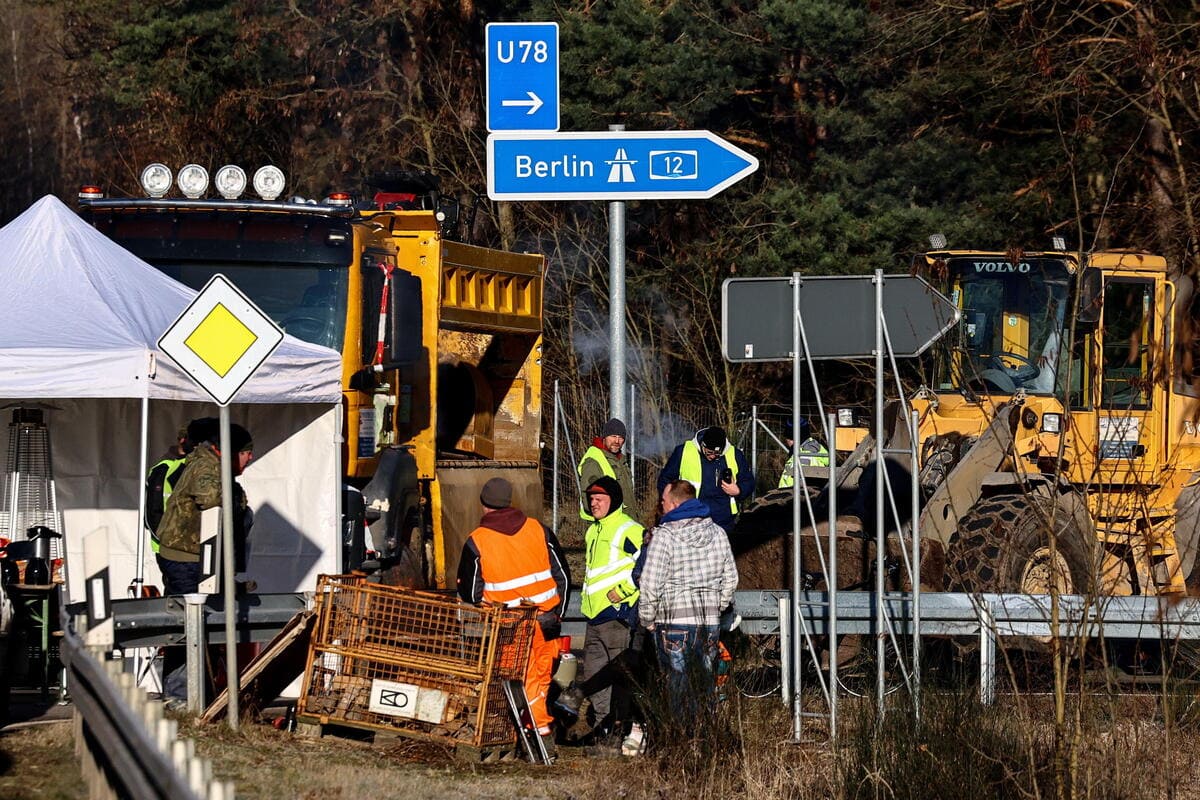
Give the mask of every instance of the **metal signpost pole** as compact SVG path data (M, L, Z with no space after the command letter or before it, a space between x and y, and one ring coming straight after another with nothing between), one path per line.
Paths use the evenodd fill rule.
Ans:
M758 477L758 449L757 445L758 439L758 424L757 405L752 405L751 426L751 465L753 474Z
M627 430L628 436L628 442L627 455L631 478L631 485L634 486L636 492L636 468L635 464L636 444L636 438L635 434L636 426L636 386L630 383L629 392L629 414Z
M552 514L551 521L552 527L557 528L559 523L558 514L559 485L559 382L556 378L554 382L553 408L553 433L552 456Z
M229 280L219 273L213 276L158 341L158 347L218 403L222 499L222 529L223 569L214 571L223 575L228 704L227 718L232 729L237 730L239 723L238 699L240 690L238 676L234 572L234 509L231 440L228 404L283 340L284 332ZM224 309L224 315L253 335L244 340L240 348L229 349L229 338L213 311L219 307Z
M239 712L238 703L240 692L236 647L236 626L234 568L234 516L232 462L229 407L222 404L219 415L221 462L222 514L222 586L224 601L224 626L226 657L226 680L228 703L226 716L231 729L236 731L239 726Z
M919 469L919 439L918 434L919 412L913 410L911 414L911 461L912 473L911 496L912 521L911 525L912 577L913 663L914 687L914 706L916 717L920 720L922 699L921 688L921 566L919 512L920 508Z
M828 600L828 664L830 727L830 739L836 746L837 736L838 684L837 597L838 593L837 544L836 527L837 513L837 453L834 439L836 431L836 414L832 413L828 415L827 440L829 455L829 471L828 484L829 488L828 574L825 581Z
M610 264L609 285L610 313L609 317L610 331L610 416L625 420L626 355L625 350L625 202L618 200L609 203L609 225ZM624 124L609 125L609 131L624 131Z
M792 635L792 681L793 741L799 743L802 738L802 696L803 644L800 596L802 585L802 556L800 536L802 518L800 498L801 482L793 479L792 492L792 568L791 595L792 607L790 631ZM793 368L792 391L792 413L793 427L792 462L793 478L800 462L798 431L800 427L801 359L801 336L798 316L800 312L801 274L794 271L792 278L792 364Z
M885 689L885 659L886 645L884 633L885 617L884 582L884 551L886 540L884 525L885 513L885 488L883 425L884 396L883 392L884 356L883 327L883 271L877 269L874 276L875 370L875 453L876 459L875 516L876 534L875 538L876 598L876 669L877 709L881 718L884 711Z

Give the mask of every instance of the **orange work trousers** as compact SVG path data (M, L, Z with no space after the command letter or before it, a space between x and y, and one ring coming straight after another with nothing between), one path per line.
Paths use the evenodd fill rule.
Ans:
M540 626L535 623L532 647L525 676L524 687L533 721L541 734L550 733L553 718L547 709L547 694L552 679L554 662L561 650L558 640L547 641L543 636Z

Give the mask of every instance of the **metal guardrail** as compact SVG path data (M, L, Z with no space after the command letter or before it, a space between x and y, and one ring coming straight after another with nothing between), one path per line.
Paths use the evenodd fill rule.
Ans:
M1077 595L1063 595L1059 597L1058 636L1159 639L1200 639L1200 598L1177 598L1136 596L1090 598ZM1044 595L936 593L928 592L921 595L920 634L932 636L973 636L986 629L996 636L1052 636L1051 597ZM746 633L778 634L778 599L790 597L787 590L738 591L735 603ZM838 591L838 634L873 634L879 631L875 619L875 596L872 592ZM912 633L912 597L905 594L883 600L896 633ZM825 632L825 592L804 592L801 597L801 610L815 635Z
M119 662L103 661L91 653L71 624L71 618L64 608L60 618L63 634L59 649L76 712L74 725L83 776L91 798L129 798L133 800L233 800L235 793L233 782L212 780L210 761L196 757L193 740L177 738L177 722L163 718L163 704L149 700L130 674L121 672Z
M1200 639L1200 598L1179 599L1144 596L1089 598L1073 595L1060 596L1060 635L1078 636L1081 626L1086 620L1088 635L1113 638ZM921 634L935 636L975 636L986 626L999 636L1050 636L1050 604L1048 596L998 594L929 593L921 595ZM117 645L125 648L184 643L184 598L118 599L111 603ZM249 595L237 598L239 641L269 641L296 614L308 607L309 597L304 593ZM734 597L737 610L743 619L741 630L751 634L779 633L779 598L789 598L788 590L739 590ZM838 634L871 634L876 632L874 592L840 591L838 595ZM823 633L826 592L807 592L802 595L802 612L815 634ZM912 597L898 595L884 602L897 633L911 633ZM223 643L223 610L218 597L210 598L204 616L210 644ZM574 592L564 619L563 634L582 637L587 623L580 610L578 592ZM67 610L73 613L82 610L73 606Z
M111 605L116 645L123 648L152 647L184 643L186 604L183 597L167 597L112 600ZM235 598L239 643L270 641L296 614L309 607L309 597L307 593L242 594ZM204 613L208 644L224 644L224 611L220 594L207 598ZM85 613L85 606L81 603L69 605L67 612L73 615Z
M967 636L979 638L981 698L986 704L994 699L997 650L1003 637L1080 637L1117 639L1200 640L1200 599L1141 596L1088 598L1074 595L1060 596L1055 621L1049 597L1032 595L937 593L921 593L919 631L921 636ZM184 636L184 605L181 597L113 601L116 645L128 648L182 643ZM267 641L297 613L308 606L307 594L265 594L238 597L239 641ZM789 617L790 593L783 589L738 591L734 602L742 620L741 631L754 635L780 635L782 652L789 652L788 635L780 629L780 616ZM838 635L886 636L879 620L879 606L874 592L838 591ZM897 594L884 596L885 621L894 636L913 635L914 600L911 595ZM801 595L801 613L812 635L825 634L828 596L825 592L806 592ZM562 632L581 643L587 627L575 592L564 616ZM223 642L223 613L214 597L207 608L205 623L211 642Z

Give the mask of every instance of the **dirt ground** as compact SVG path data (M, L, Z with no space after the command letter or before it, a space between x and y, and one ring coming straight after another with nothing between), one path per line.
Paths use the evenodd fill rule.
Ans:
M513 760L479 765L457 760L450 748L393 737L374 742L331 736L314 739L283 732L264 724L245 724L237 734L220 724L200 726L182 717L180 733L196 740L198 754L213 760L215 775L235 782L238 798L320 800L404 798L463 800L510 798L531 800L664 800L668 798L711 796L701 785L689 786L692 780L664 774L657 759L588 755L582 747L560 746L558 762L548 768ZM72 724L64 721L8 729L0 734L0 799L17 800L87 797L73 751ZM793 750L795 755L807 761L810 757Z
M1047 696L1008 695L990 709L949 697L931 701L921 730L914 730L911 716L899 709L888 712L887 724L866 722L871 704L847 701L838 757L824 743L790 744L790 717L777 698L723 703L723 739L687 731L645 758L601 757L580 747L559 747L559 762L547 768L514 761L484 764L464 763L446 747L398 738L362 741L340 736L307 738L249 722L236 734L222 724L202 726L181 718L181 734L195 739L198 753L213 760L215 775L235 782L238 798L322 800L400 798L466 800L517 798L521 800L801 800L836 797L852 800L887 797L920 800L950 797L1024 798L1055 795L1052 704ZM1074 742L1070 785L1062 796L1105 800L1184 797L1200 791L1200 727L1193 713L1197 695L1190 691L1184 696L1088 697L1084 714L1072 714L1066 737ZM7 728L0 735L0 799L86 798L74 756L71 723L57 722Z

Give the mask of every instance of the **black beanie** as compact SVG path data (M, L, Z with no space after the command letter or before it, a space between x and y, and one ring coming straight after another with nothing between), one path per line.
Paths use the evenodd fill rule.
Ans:
M236 453L254 449L251 435L247 429L240 425L231 423L230 428L230 434L231 450Z
M627 438L627 430L625 424L620 420L616 418L611 418L603 427L601 431L601 437L614 436L619 436L623 438Z
M215 444L219 443L219 419L215 417L195 418L188 424L186 435L190 445L194 446L206 442Z
M603 475L586 488L585 494L589 495L596 494L603 494L608 495L611 499L610 514L622 506L623 502L623 493L619 483L614 478Z
M703 430L701 437L701 444L712 450L723 451L727 442L727 437L725 432L721 427L713 426Z
M493 477L486 482L481 491L480 500L483 505L492 509L500 509L507 508L511 505L513 489L509 481L501 477Z

